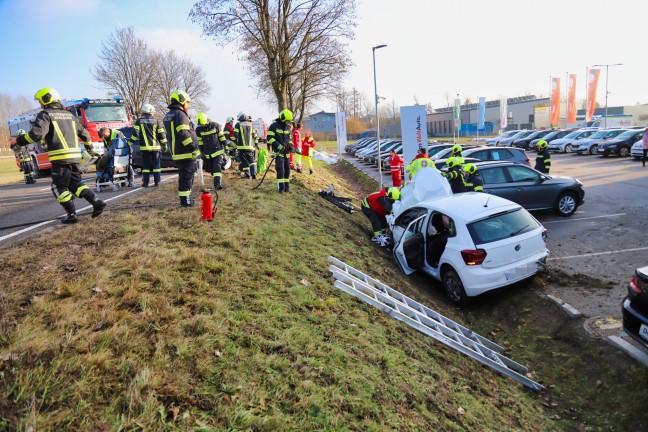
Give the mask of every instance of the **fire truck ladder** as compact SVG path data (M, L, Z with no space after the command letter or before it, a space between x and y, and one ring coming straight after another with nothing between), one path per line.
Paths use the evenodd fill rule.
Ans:
M438 341L521 383L534 390L541 390L545 388L524 375L529 370L524 366L517 363L501 354L504 348L445 317L358 270L329 255L328 262L332 265L328 268L335 280L334 286L339 289L360 299L386 313L393 318L403 322Z

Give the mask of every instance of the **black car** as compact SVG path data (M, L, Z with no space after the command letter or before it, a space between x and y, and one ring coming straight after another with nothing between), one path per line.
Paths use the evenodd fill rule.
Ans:
M567 129L565 130L556 130L552 131L548 134L541 138L533 139L530 143L528 149L530 150L537 151L537 142L543 139L549 143L554 140L563 138L570 133L578 129Z
M630 155L630 151L634 143L642 139L644 132L641 130L629 130L604 143L599 144L597 153L604 156L615 155L623 157Z
M624 300L622 305L623 325L624 331L648 348L648 266L634 270L636 273L628 285L628 294Z
M137 170L143 168L143 161L141 152L139 144L132 144L132 164L133 168ZM170 148L165 152L161 153L161 168L174 168L176 167L171 155ZM120 129L119 129L125 136L128 141L134 132L134 127L125 127Z
M542 131L537 131L523 138L520 138L514 141L511 146L514 147L521 148L526 150L529 149L530 144L533 140L540 139L553 132L555 132L551 130L540 130Z
M510 200L519 204L528 210L554 209L555 213L563 217L571 216L584 201L585 193L582 182L574 178L563 176L552 176L541 173L527 166L512 162L479 162L475 164L483 181L484 191Z

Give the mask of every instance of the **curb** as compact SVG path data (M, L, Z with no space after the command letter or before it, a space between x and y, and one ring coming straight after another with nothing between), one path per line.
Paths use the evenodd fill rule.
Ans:
M606 339L608 343L617 348L623 351L631 357L645 366L648 367L648 353L647 353L627 342L621 338L617 336L608 336Z
M563 309L570 317L570 318L575 319L583 317L583 314L569 304L558 298L552 295L548 294L547 293L546 297L553 301Z

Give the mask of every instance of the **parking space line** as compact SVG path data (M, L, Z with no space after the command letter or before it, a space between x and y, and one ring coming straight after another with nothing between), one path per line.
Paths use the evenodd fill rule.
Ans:
M624 250L609 251L593 253L577 255L568 256L560 257L555 257L547 258L547 261L554 261L567 259L578 258L597 256L604 255L610 255L612 254L623 253L641 251L648 250L648 247L640 247L642 248L622 249Z
M602 218L615 217L625 216L627 214L625 213L618 213L620 214L615 214L596 216L580 218L573 218L562 220L558 220L542 222L543 225L547 224L556 223L570 222L575 221L580 221L594 219Z

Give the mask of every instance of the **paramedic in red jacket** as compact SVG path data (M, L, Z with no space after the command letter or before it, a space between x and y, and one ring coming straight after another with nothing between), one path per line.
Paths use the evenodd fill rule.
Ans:
M373 234L372 241L383 247L389 246L390 242L389 236L385 233L388 226L386 215L392 212L392 203L400 198L400 190L395 187L383 189L370 195L363 200L361 205L362 211L370 221L372 225Z
M307 132L305 137L302 143L302 154L301 156L303 160L304 165L308 166L309 170L309 174L313 174L313 170L312 155L311 153L316 145L314 138Z
M392 178L392 182L394 187L402 187L402 172L404 164L404 159L399 155L392 149L390 152L390 156L388 159L389 164Z
M302 124L298 122L292 130L292 140L295 151L294 153L290 153L290 165L291 169L296 169L297 173L302 173L302 161L301 157L302 143L301 132Z

